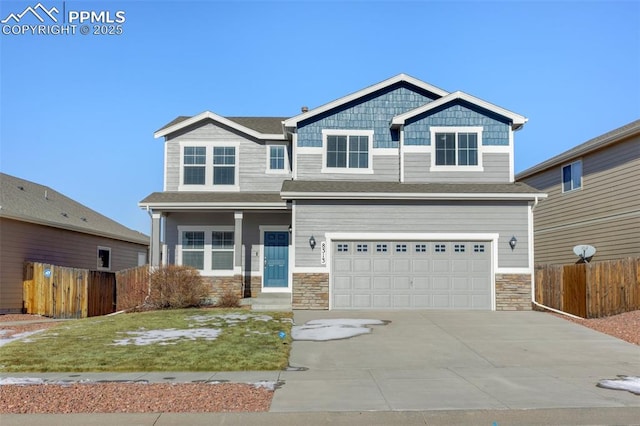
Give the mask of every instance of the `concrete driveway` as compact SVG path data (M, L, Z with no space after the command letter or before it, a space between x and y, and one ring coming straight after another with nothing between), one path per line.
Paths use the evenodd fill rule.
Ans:
M629 392L597 388L598 380L615 378L619 375L640 376L640 347L597 332L546 313L532 312L363 311L295 311L295 324L301 325L310 320L332 318L360 318L390 320L388 325L372 326L372 333L343 340L319 342L299 341L293 342L290 365L309 368L305 371L288 371L280 374L285 384L276 391L271 407L271 412L332 411L511 409L606 407L640 407L640 397Z

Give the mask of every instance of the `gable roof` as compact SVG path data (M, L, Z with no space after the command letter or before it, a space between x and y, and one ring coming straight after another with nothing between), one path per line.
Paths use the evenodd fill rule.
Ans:
M137 231L128 228L113 220L108 218L48 187L9 175L0 172L0 217L58 228L145 245L149 245L149 237Z
M285 140L282 128L282 121L286 118L280 117L223 117L210 111L206 111L194 116L180 116L170 122L155 132L153 137L157 138L165 136L204 120L211 120L260 140Z
M406 120L435 109L454 101L458 100L462 100L480 107L484 109L506 118L511 121L513 130L518 130L529 120L525 117L507 110L498 106L468 94L460 91L456 91L445 96L437 100L394 117L391 122L392 128L404 125Z
M285 128L295 128L300 121L308 119L337 107L353 101L400 82L405 82L415 86L439 96L445 96L449 93L441 89L417 79L405 74L400 74L373 85L338 99L283 121Z
M618 128L592 139L542 162L516 175L516 179L522 179L530 176L542 171L569 161L573 159L613 144L635 135L640 135L640 118L628 124Z
M281 193L282 199L389 199L456 200L497 200L513 199L528 200L533 200L537 198L546 198L546 194L539 191L523 183L493 184L463 184L429 183L372 182L358 181L296 181L288 180L283 182Z

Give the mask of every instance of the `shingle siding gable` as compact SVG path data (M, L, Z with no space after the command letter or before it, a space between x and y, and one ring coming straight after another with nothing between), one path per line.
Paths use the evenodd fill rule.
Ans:
M407 83L402 83L391 86L384 91L380 91L315 117L311 120L299 123L298 130L298 147L322 147L322 129L343 129L374 130L373 148L397 148L399 141L398 133L391 130L389 126L391 119L395 116L435 100L439 96L415 88Z

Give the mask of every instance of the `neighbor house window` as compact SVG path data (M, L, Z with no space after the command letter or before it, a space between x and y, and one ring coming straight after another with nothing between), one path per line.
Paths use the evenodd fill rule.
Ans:
M235 185L236 150L235 147L213 147L213 185Z
M111 249L107 247L100 247L100 245L97 249L97 270L111 270Z
M186 185L205 185L206 167L206 147L201 146L197 147L191 146L184 146L183 162L184 164L183 183Z
M178 253L177 263L186 266L190 266L201 271L205 275L228 275L233 273L234 267L234 259L235 243L233 227L214 227L180 226L179 230Z
M328 172L342 172L357 173L370 172L371 168L372 143L373 135L373 131L351 131L323 130L324 140L324 157L323 171Z
M562 167L562 191L566 192L574 190L581 188L582 184L582 161L578 161Z

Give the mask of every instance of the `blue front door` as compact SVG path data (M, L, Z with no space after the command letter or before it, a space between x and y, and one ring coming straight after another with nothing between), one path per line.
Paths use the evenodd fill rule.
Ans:
M288 287L288 259L289 233L285 231L268 231L264 233L264 281L263 286L269 288Z

